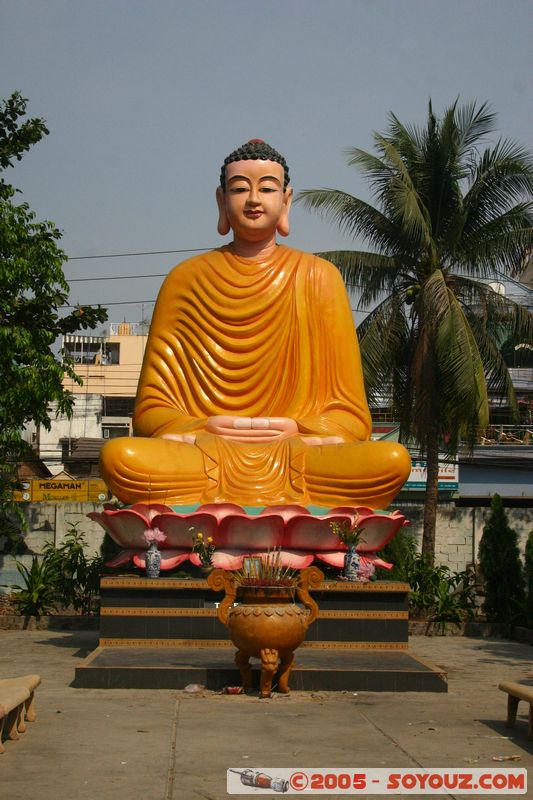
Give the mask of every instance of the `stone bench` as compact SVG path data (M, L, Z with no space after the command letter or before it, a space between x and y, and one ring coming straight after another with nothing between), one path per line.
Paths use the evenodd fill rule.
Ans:
M20 738L19 734L26 731L26 721L35 721L35 714L34 693L41 680L39 675L27 675L20 677L0 680L0 754L5 751L2 742L5 738L16 740Z
M522 684L511 682L501 682L498 688L508 694L507 718L506 725L507 728L512 728L515 722L519 700L523 700L529 703L528 739L533 741L533 685Z

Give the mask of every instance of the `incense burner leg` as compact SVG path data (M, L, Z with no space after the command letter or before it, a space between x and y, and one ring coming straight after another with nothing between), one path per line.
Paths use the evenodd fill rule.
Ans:
M279 662L279 655L277 649L265 648L260 651L261 663L260 693L260 697L265 698L270 697L273 677L278 670Z
M281 659L279 667L278 684L278 691L281 693L290 693L289 684L289 679L293 668L295 657L293 652L284 655Z
M245 690L250 689L252 685L252 670L249 661L249 656L241 650L238 650L235 656L235 662L240 671L243 688Z

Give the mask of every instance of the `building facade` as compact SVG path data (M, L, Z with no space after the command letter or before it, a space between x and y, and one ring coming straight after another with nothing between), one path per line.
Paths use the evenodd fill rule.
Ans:
M73 415L69 420L64 414L53 420L50 432L31 424L27 426L25 434L27 441L31 443L38 456L54 475L65 469L76 475L76 460L83 464L84 473L88 462L90 467L89 474L96 474L90 462L97 462L98 442L102 445L107 439L132 435L132 417L138 380L146 344L148 328L142 323L110 323L104 334L100 336L91 336L71 334L65 336L61 348L73 359L77 373L83 381L82 386L66 376L63 382L64 388L75 396ZM80 443L86 444L80 448Z

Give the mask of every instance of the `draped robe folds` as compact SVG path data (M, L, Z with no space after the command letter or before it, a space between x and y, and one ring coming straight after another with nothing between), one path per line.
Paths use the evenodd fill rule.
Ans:
M327 261L280 245L267 260L240 258L227 246L179 264L165 280L157 300L139 383L133 423L136 438L111 440L102 450L102 471L114 493L125 502L147 500L179 503L225 501L248 505L373 502L374 507L384 507L399 489L409 473L409 457L400 445L368 442L371 422L364 389L359 350L348 297L338 270ZM205 431L207 418L217 415L249 417L288 417L297 421L298 435L268 443L236 442ZM302 439L308 436L342 436L343 444L306 446ZM160 439L163 434L196 434L195 444Z

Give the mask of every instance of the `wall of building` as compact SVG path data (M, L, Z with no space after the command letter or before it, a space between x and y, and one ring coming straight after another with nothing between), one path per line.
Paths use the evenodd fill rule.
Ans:
M51 429L47 431L42 425L35 434L29 427L26 432L27 439L35 448L39 456L54 476L64 469L62 461L62 445L60 440L66 438L76 439L81 438L102 438L102 396L98 394L83 393L76 396L73 412L73 416L69 419L64 415L52 419Z
M483 529L490 512L490 507L480 507L456 506L452 501L439 504L437 519L435 558L436 563L448 565L452 571L462 571L469 564L476 560ZM520 550L523 555L528 536L533 529L533 508L507 508L506 511L510 525L518 533ZM423 507L421 503L406 503L396 504L411 524L407 529L415 538L419 548L421 547L423 528Z
M502 498L508 497L517 498L533 498L533 452L531 447L523 445L520 453L516 453L517 448L513 448L513 453L507 453L505 447L493 448L495 455L494 459L487 458L484 465L472 465L467 462L461 463L459 469L460 483L459 490L462 498L472 497L476 498L489 497L498 492ZM497 465L491 467L491 462L498 458L502 460L507 456L508 466ZM516 456L525 456L520 459Z
M75 368L77 373L83 379L83 386L80 386L66 377L63 382L64 388L76 394L89 393L98 394L104 396L135 396L147 338L143 335L113 335L105 338L106 344L118 344L120 348L119 364L77 364Z
M30 552L16 558L12 556L0 554L0 593L8 593L10 584L19 585L20 576L16 567L16 560L22 561L25 566L30 568L33 554L42 555L44 545L49 541L59 547L72 524L77 524L77 530L85 534L87 542L86 554L91 556L98 552L104 536L104 532L101 526L89 519L86 515L93 511L100 511L102 507L100 503L58 503L29 503L22 506L25 515L28 521L29 530L25 536L25 540Z

